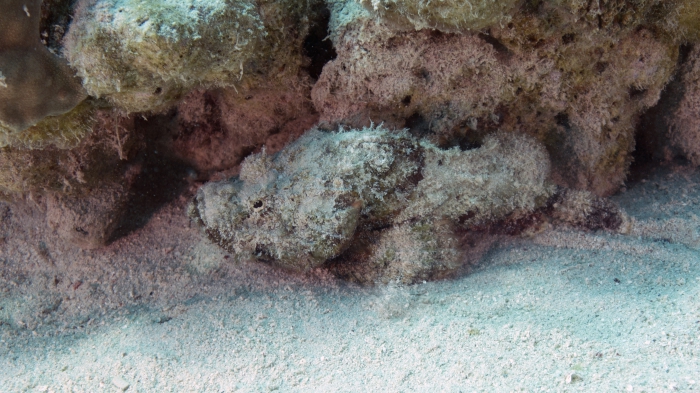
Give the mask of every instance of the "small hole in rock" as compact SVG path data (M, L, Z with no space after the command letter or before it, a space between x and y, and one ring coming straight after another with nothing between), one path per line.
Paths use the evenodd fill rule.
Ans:
M575 34L571 33L569 33L562 36L562 41L564 44L568 44L572 43L575 39Z
M647 91L647 89L634 86L630 86L628 90L629 97L633 99L638 98L644 95Z
M571 127L569 116L564 112L558 113L555 117L556 124L561 126L565 128L566 129L570 129Z
M479 38L493 47L496 52L496 55L502 60L506 60L511 57L511 53L509 49L500 41L496 38L488 34L480 33L479 32L478 37Z
M418 113L414 113L414 114L408 117L405 122L404 127L409 129L409 131L413 136L421 138L435 133L430 129L430 122Z

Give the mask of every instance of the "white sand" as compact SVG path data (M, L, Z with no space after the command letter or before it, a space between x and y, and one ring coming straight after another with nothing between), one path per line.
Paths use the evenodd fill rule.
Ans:
M633 216L664 229L653 239L556 229L532 239L511 239L492 251L468 273L456 279L407 287L361 288L339 282L319 272L309 276L291 275L258 263L233 264L222 251L204 241L183 215L184 198L161 210L145 227L102 250L86 252L58 243L28 206L4 209L0 263L0 392L142 392L325 391L330 392L615 391L648 392L700 390L700 252L690 243L696 238L693 211L700 211L700 173L657 171L648 181L631 186L629 191L615 198ZM682 219L684 226L662 226L669 218Z

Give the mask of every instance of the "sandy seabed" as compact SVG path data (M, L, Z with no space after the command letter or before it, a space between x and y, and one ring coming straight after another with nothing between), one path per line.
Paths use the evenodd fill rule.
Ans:
M0 392L312 392L468 392L545 391L648 392L700 390L700 251L694 246L675 243L672 236L651 240L638 237L576 231L564 228L551 229L532 238L508 238L458 278L409 286L360 287L336 280L321 270L305 275L292 274L257 263L236 263L223 251L207 242L183 214L188 198L184 196L159 209L144 226L100 250L84 251L59 242L48 230L40 213L41 201L1 206L0 281ZM629 183L627 191L613 198L634 218L662 224L673 218L700 225L695 212L700 211L700 173L682 168L653 170L645 179ZM697 233L683 233L680 238L697 238Z

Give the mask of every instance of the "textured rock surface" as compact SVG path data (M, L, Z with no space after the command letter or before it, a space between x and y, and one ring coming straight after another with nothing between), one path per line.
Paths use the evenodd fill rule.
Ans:
M7 148L0 150L0 192L6 196L50 192L74 193L83 188L97 188L105 182L121 182L126 172L128 159L133 159L140 147L142 137L134 134L134 117L123 117L118 112L110 110L101 110L96 113L89 136L72 149L58 149L54 147L42 149Z
M679 78L674 82L669 90L669 100L660 109L658 116L656 125L662 132L654 138L656 152L661 158L669 160L679 155L689 160L695 166L700 165L700 48L696 46L687 55L687 60L679 70Z
M415 134L427 137L441 145L466 143L496 129L519 130L534 136L544 143L552 154L554 177L560 185L592 191L599 195L608 195L616 191L625 179L634 147L634 130L640 114L657 102L661 91L674 70L678 51L675 41L653 31L611 21L601 28L569 11L543 5L537 12L518 14L503 26L497 24L485 33L444 34L433 30L400 31L381 19L357 12L355 19L343 16L346 7L336 6L335 42L338 57L327 65L311 94L324 122L364 126L371 121L382 122L399 128L408 127Z
M47 225L52 229L63 239L85 249L94 249L105 245L110 239L120 220L129 195L128 184L111 183L113 184L101 184L99 188L84 191L84 193L67 195L55 193L49 194L46 207Z
M128 0L81 0L76 7L75 19L65 39L65 50L72 66L76 68L90 94L94 96L106 97L115 104L129 111L161 110L170 106L193 88L231 86L242 89L262 76L278 80L294 77L302 65L301 42L308 27L309 16L313 13L312 2L253 0L180 1L168 0L144 1Z
M419 29L435 29L446 32L456 32L474 30L506 24L521 13L540 13L547 9L558 9L571 15L576 19L595 24L600 28L607 28L611 26L633 29L641 25L652 27L677 38L682 39L697 37L699 8L694 0L608 0L604 1L560 0L533 1L491 0L443 0L434 2L418 0L345 0L345 2L356 2L360 3L397 27ZM558 23L551 19L547 21L545 16L546 23Z
M499 23L507 23L510 19L511 14L519 3L517 0L501 0L497 1L489 0L453 0L433 2L418 0L358 0L362 4L376 12L384 18L400 25L407 25L413 27L417 30L424 29L436 29L444 31L476 30Z
M248 154L265 144L268 153L274 153L315 125L318 119L308 95L311 88L307 85L301 85L294 89L288 88L283 89L278 86L264 86L250 90L245 95L237 93L234 89L219 89L212 91L196 91L186 96L177 108L177 125L172 130L172 148L178 156L189 162L205 178L219 171L226 171L236 167Z
M70 111L62 115L45 117L34 125L20 132L0 134L0 146L5 146L23 149L42 149L51 148L68 149L77 147L80 143L92 130L98 117L97 112L98 106L94 100L86 99Z

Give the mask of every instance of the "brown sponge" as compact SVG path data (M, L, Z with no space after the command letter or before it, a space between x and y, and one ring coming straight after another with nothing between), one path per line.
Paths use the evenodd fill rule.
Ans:
M51 53L40 41L40 20L41 0L3 0L0 16L0 97L0 132L9 133L20 132L32 126L47 116L54 116L68 112L86 97L80 81L65 60Z

